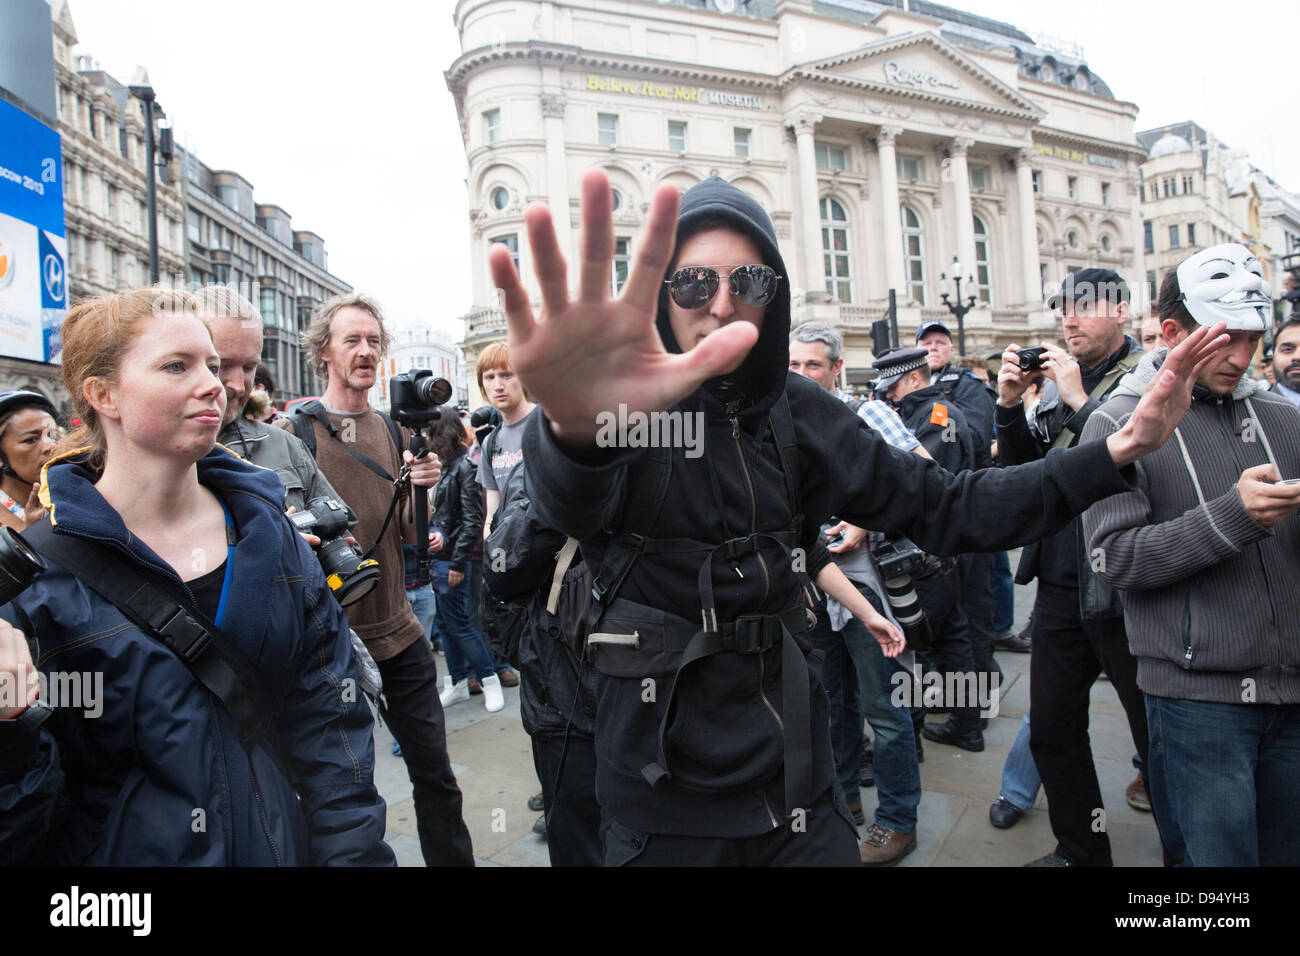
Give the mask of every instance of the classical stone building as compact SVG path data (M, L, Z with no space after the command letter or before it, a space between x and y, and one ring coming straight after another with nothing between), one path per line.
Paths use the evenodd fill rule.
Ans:
M884 315L892 289L903 340L926 318L952 319L940 296L953 290L954 262L979 306L965 318L966 352L980 355L1006 343L1053 337L1057 320L1043 309L1043 292L1072 268L1102 264L1137 279L1144 271L1138 165L1147 155L1134 138L1135 105L1116 98L1075 51L1047 48L1013 26L919 0L894 3L865 0L630 0L614 5L594 0L458 0L454 14L464 52L445 73L459 110L467 157L474 296L463 345L470 369L484 345L505 335L486 267L487 246L501 240L513 250L528 287L537 295L521 215L527 202L544 199L556 211L561 244L573 262L579 222L577 183L592 164L606 168L616 191L614 288L624 281L652 191L665 179L683 188L718 174L754 195L771 214L795 294L795 320L829 320L847 334L846 381L864 382L870 361L869 325Z
M392 376L416 369L430 369L435 376L446 378L454 386L453 398L449 404L454 405L467 401L464 360L456 343L448 336L425 325L415 327L406 327L392 330L392 344L378 379L369 394L369 402L374 407L387 410L390 403L387 380Z
M1148 287L1154 291L1165 272L1199 249L1227 242L1243 243L1259 258L1275 297L1280 296L1284 257L1300 251L1300 199L1253 165L1244 149L1233 149L1196 123L1187 121L1137 133L1137 137L1150 156L1142 165L1142 195Z

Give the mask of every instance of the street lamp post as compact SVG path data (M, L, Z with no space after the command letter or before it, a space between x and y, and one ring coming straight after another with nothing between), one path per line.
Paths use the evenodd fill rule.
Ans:
M146 128L146 160L149 272L151 284L157 284L160 279L157 229L156 196L155 145L153 120L156 103L154 92L144 67L137 67L132 85L128 88L131 94L142 101Z
M968 290L974 278L962 276L962 268L957 257L954 256L952 266L955 304L949 300L950 293L942 288L942 284L947 282L949 277L943 272L940 277L941 287L941 298L944 304L957 319L958 329L958 349L961 356L966 354L964 331L964 316L976 306L976 295L970 294L966 304L962 304L962 283L966 283Z

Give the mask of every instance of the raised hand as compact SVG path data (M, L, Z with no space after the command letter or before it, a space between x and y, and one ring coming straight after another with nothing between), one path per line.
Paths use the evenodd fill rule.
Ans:
M511 364L533 398L542 405L557 440L571 448L591 447L599 430L597 416L626 404L629 413L664 411L696 390L705 380L735 368L757 341L757 329L749 321L724 324L684 355L666 351L654 326L662 280L673 253L679 191L670 184L660 184L638 242L633 268L620 298L609 298L610 274L614 245L611 193L605 172L594 168L583 177L579 284L576 298L569 298L566 263L558 245L549 209L543 204L532 204L524 214L542 301L541 314L535 318L508 249L495 244L488 255L494 284L503 291Z
M1169 351L1162 366L1152 380L1125 426L1106 439L1117 467L1123 467L1163 445L1172 434L1190 405L1192 392L1198 372L1219 354L1229 341L1225 323L1221 322L1212 327L1199 327L1178 345Z

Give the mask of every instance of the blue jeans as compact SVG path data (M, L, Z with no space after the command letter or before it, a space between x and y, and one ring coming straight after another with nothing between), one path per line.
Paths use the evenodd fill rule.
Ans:
M879 645L861 621L853 617L840 633L858 679L861 709L874 733L874 766L878 803L874 819L882 827L899 833L913 833L917 825L917 809L921 796L921 783L911 711L909 707L894 707L891 699L895 686L890 678L903 669L896 661L885 658ZM858 589L879 612L883 613L883 602L868 586L857 585Z
M436 611L435 597L431 585L427 584L422 586L407 589L405 593L413 612L420 623L426 639L432 643L432 630L434 626Z
M437 595L436 619L443 638L448 670L454 684L472 676L480 681L495 674L490 653L482 636L470 620L468 602L468 578L454 588L449 585L448 574L451 563L441 560L431 561L434 589Z
M469 618L474 628L482 635L483 630L480 617L482 578L482 559L470 559L466 568L466 582L468 586ZM493 670L499 673L510 669L509 664L500 660L489 648L489 652L492 656Z
M1014 625L1014 585L1007 552L996 552L993 556L993 582L992 586L995 609L993 628L996 634L1001 634L1011 630Z
M1150 738L1148 761L1151 800L1160 832L1171 854L1185 866L1300 866L1300 818L1294 805L1300 793L1300 705L1231 704L1164 698L1144 694Z
M1030 810L1036 801L1041 782L1030 748L1030 715L1028 711L1022 720L1016 737L1004 763L1000 795L1022 811Z
M851 806L859 806L861 802L859 779L863 738L863 719L859 696L859 684L841 632L832 632L824 602L818 607L817 622L810 636L814 647L824 653L822 681L829 703L831 741L837 776L847 802Z

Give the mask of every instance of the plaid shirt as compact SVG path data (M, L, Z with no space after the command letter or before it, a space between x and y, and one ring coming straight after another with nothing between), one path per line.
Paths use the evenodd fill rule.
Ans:
M858 410L858 416L881 435L889 444L903 451L913 451L920 443L893 409L884 402L869 400L862 403ZM837 388L835 393L837 398L846 403L852 400L852 396Z

